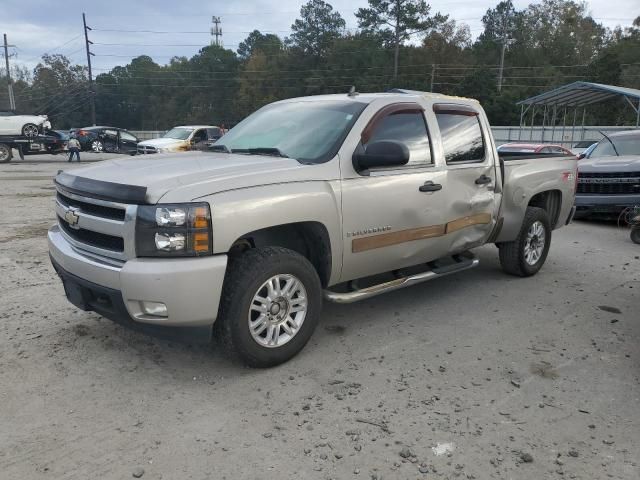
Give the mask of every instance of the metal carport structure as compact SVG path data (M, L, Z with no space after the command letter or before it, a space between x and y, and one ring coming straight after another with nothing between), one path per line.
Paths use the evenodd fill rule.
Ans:
M562 126L562 139L564 139L565 128L571 128L571 142L573 143L579 113L581 109L581 126L584 127L587 106L615 98L623 98L631 107L636 115L636 128L640 127L640 90L631 88L580 81L577 81L518 102L521 107L519 141L522 136L522 128L526 126L526 120L529 112L531 116L531 125L530 135L533 136L533 125L536 113L536 108L541 108L543 117L542 126L542 136L544 141L544 132L546 125L553 130ZM567 114L573 113L572 123L567 126ZM562 117L562 124L558 125L559 113Z

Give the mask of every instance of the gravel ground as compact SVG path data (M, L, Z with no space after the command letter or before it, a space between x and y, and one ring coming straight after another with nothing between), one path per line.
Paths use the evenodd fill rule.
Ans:
M68 303L47 258L46 230L53 221L53 174L68 166L62 157L31 159L0 165L0 470L2 479L120 479L138 477L153 479L409 479L448 478L477 479L607 478L640 479L640 273L640 248L630 242L628 232L609 224L579 222L555 233L547 264L535 278L511 278L500 272L495 247L487 246L477 251L482 263L477 269L352 305L325 305L319 328L301 354L287 364L268 370L249 370L226 359L216 347L181 345L133 333L91 313L81 312Z

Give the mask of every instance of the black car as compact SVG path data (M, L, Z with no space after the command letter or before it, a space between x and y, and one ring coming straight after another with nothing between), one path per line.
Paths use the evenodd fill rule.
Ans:
M137 151L137 146L139 139L125 129L105 126L97 126L71 130L69 133L77 138L83 151L93 151L97 153L127 153L131 155L135 155Z

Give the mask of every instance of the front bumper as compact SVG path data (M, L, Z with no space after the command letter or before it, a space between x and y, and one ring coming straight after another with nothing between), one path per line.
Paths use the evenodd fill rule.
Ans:
M613 195L591 194L577 194L575 200L576 214L576 218L592 215L619 215L625 208L640 205L640 194L634 195Z
M50 257L65 286L65 292L70 302L84 310L92 310L110 319L134 328L164 335L172 338L185 327L209 331L216 319L227 262L226 255L196 258L174 259L133 259L119 265L105 262L97 257L91 257L80 252L65 240L58 227L54 226L49 230L48 237ZM161 302L167 306L167 317L150 316L143 312L141 302Z

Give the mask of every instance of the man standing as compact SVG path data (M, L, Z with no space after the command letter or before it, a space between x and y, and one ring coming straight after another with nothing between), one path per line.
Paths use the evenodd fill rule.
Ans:
M80 146L81 148L80 142L74 137L76 136L72 136L69 140L67 145L69 153L69 157L68 162L72 162L74 154L76 155L78 163L79 161L80 163Z

